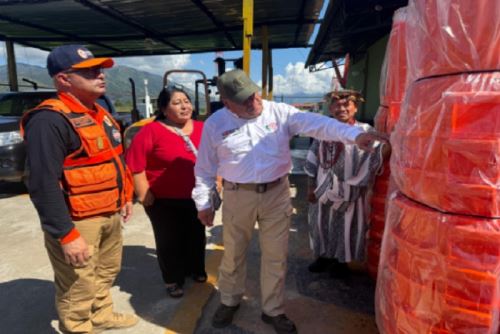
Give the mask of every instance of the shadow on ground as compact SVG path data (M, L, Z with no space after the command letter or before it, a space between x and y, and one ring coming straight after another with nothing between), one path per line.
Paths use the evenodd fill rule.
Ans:
M175 311L182 303L189 299L190 289L195 283L191 279L187 279L184 286L185 294L184 298L174 299L167 295L161 275L156 256L156 250L151 248L136 245L138 246L124 246L123 255L122 269L115 283L122 291L130 295L130 303L137 315L146 321L163 327L167 327L173 318L178 316ZM212 285L206 284L205 288L210 290L208 292L203 290L203 293L210 293L214 290ZM206 258L210 258L212 250L206 250ZM220 233L218 229L212 232L216 234ZM198 285L198 292L202 291Z
M34 279L16 279L16 280L0 283L0 332L12 334L40 333L47 334L58 333L51 327L51 321L57 319L54 301L55 290L52 282L44 280Z
M27 194L28 192L26 187L24 183L22 182L6 182L0 181L0 199L3 198L7 198L23 194Z
M290 245L296 245L290 247L289 260L288 277L294 276L297 292L304 296L349 310L370 315L374 315L374 305L375 283L366 273L360 272L354 272L348 277L344 279L331 279L328 273L312 273L308 271L307 267L314 259L310 249L309 238L303 238L309 231L307 219L308 203L306 199L307 185L307 177L303 176L290 176L291 186L296 189L296 196L291 200L296 212L292 220L292 230L297 232L290 234Z
M167 310L171 308L170 304L165 291L157 261L155 249L144 247L146 246L124 246L122 268L115 283L123 291L130 294L130 303L134 309L136 314L145 320L158 325L163 326L167 325L169 312Z

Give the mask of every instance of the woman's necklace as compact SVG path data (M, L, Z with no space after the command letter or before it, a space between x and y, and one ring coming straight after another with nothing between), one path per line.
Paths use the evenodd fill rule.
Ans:
M197 155L197 149L194 145L189 137L191 133L188 134L185 133L182 128L176 127L169 124L164 120L161 120L160 123L161 124L170 131L181 137L185 144L185 147L188 152L192 152L196 157ZM192 132L193 128L191 128L191 132Z
M192 132L193 128L189 126L189 121L182 125L180 125L169 120L165 118L160 120L162 124L164 124L167 128L168 129L176 134L181 135L185 135L189 136Z

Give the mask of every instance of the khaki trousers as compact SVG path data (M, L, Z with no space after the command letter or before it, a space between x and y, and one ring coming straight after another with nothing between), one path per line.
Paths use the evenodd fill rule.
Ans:
M45 245L54 271L56 295L55 301L59 320L59 328L64 333L93 333L93 327L101 325L111 318L113 311L113 305L110 290L115 278L120 270L122 255L122 235L120 217L119 213L106 217L96 217L74 222L76 227L89 246L90 259L85 266L77 268L66 264L59 241L45 233Z
M218 284L221 295L221 302L226 305L233 306L239 304L245 290L246 270L246 254L255 224L258 221L261 258L260 278L262 311L268 315L273 316L284 313L284 297L287 262L289 229L292 211L288 178L285 178L282 182L264 193L258 193L253 190L241 189L232 190L228 187L224 187L224 198L222 210L224 254L219 270L219 279Z

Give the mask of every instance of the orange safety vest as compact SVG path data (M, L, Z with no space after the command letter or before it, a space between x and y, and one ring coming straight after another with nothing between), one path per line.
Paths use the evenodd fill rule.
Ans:
M58 93L59 99L49 99L44 101L36 107L25 114L21 122L21 133L24 138L24 126L28 116L33 112L40 110L47 110L59 113L65 117L79 136L81 141L81 147L67 156L63 164L63 178L61 182L61 186L66 196L67 202L72 218L76 220L87 218L103 214L115 213L128 201L132 200L133 187L132 176L124 161L121 140L112 141L112 136L120 136L120 127L106 110L95 102L94 106L98 113L91 112L71 95L63 93Z

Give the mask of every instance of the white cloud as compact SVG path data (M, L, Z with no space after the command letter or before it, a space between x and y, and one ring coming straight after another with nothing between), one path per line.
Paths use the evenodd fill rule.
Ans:
M132 57L114 58L117 64L134 68L143 71L162 76L166 71L174 69L181 69L185 68L190 62L191 57L188 53L184 55L166 56L154 56Z
M290 63L286 66L284 74L275 75L273 79L274 83L274 95L295 96L321 96L332 89L332 78L334 75L334 69L329 69L311 73L308 69L304 68L304 62L298 62L296 63ZM205 61L200 59L198 64L192 64L192 59L190 54L184 54L183 55L130 57L114 58L117 65L122 65L134 68L138 70L145 71L156 75L163 76L166 71L174 69L185 69L191 66L196 65L195 67L204 69ZM32 48L24 47L16 45L16 58L17 62L45 67L47 52ZM192 89L193 75L176 74L172 79L178 83L183 84ZM5 44L0 42L0 65L6 63L6 57ZM262 80L257 83L262 86Z
M186 54L187 55L163 56L126 57L114 58L114 59L117 64L127 66L161 76L168 70L173 69L181 69L186 67L190 62L190 55ZM15 54L17 63L23 63L45 67L48 53L49 52L38 49L15 45ZM0 64L5 64L7 56L6 57L5 43L0 43Z
M156 56L131 57L115 58L114 59L117 65L121 65L133 68L163 77L166 72L170 70L174 70L186 69L191 63L191 55L187 54L182 55ZM200 77L195 77L191 74L178 74L176 73L169 77L169 81L172 80L179 84L194 90L194 80Z
M46 61L48 53L49 52L38 49L23 46L15 44L14 51L17 63L23 63L31 65L39 66L44 67L46 66ZM0 64L6 64L7 60L7 55L6 50L5 43L0 43Z
M307 68L304 68L304 62L298 62L294 64L290 63L286 66L284 75L276 75L273 77L274 85L273 84L274 95L297 96L309 95L322 96L327 92L332 90L333 84L337 84L335 80L332 84L332 80L335 71L332 68L311 73Z

